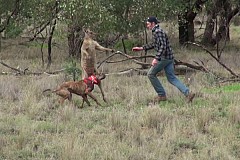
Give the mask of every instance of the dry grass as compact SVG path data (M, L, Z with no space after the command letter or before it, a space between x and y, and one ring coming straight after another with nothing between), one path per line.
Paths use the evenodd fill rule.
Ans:
M193 91L199 93L192 104L186 104L183 95L166 81L166 77L160 77L167 91L169 100L158 104L149 106L147 103L155 94L146 76L128 76L110 75L102 82L109 104L104 104L97 86L94 93L105 107L95 108L95 103L91 101L92 107L86 106L82 109L76 109L69 102L60 107L57 101L58 97L54 95L43 95L42 91L47 88L53 88L66 79L64 74L53 76L44 75L40 76L26 76L4 75L0 76L0 159L77 159L93 160L97 159L132 160L150 160L165 159L181 160L185 159L204 160L208 159L231 160L240 159L240 126L239 91L229 92L206 92L206 88L214 87L214 79L210 75L199 72L192 76L190 87ZM5 62L13 66L28 67L33 70L41 69L41 53L33 48L14 47L5 49L1 54ZM205 61L207 66L220 73L224 71L205 53L195 50L187 50L183 48L174 50L178 59L193 61L199 58ZM224 53L223 60L234 69L238 70L240 59L236 59L237 49ZM52 70L63 68L66 56L64 52L55 48L53 55L54 59ZM128 68L134 64L127 62L120 64L105 64L102 69L109 72L114 72ZM81 101L80 97L74 96L74 105L80 105ZM0 65L0 71L2 72L8 69ZM179 79L185 80L184 76Z

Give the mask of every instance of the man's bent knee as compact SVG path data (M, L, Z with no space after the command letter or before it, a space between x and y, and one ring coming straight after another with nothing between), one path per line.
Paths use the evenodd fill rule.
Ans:
M147 73L148 78L151 79L155 78L156 76L156 75L151 73Z

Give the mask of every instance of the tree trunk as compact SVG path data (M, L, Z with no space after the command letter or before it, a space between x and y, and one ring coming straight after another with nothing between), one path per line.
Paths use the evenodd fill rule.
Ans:
M228 15L231 11L231 4L226 0L222 0L222 1L221 5L222 4L221 8L222 12L220 12L219 28L215 38L216 40L216 44L220 42L222 40L220 39L225 39L225 41L228 40L229 42L230 38L227 33L228 33L229 29Z
M194 29L194 25L193 20L189 21L188 22L188 41L193 42L195 41Z
M210 46L214 45L215 41L214 43L215 40L213 38L213 33L215 24L214 21L215 17L215 13L211 12L209 12L207 16L207 20L205 29L204 34L202 40L202 44L206 45L210 45Z
M2 33L0 33L0 53L2 50Z
M49 28L51 28L49 35L48 42L48 60L47 69L49 69L51 65L52 61L52 55L51 57L52 51L52 39L56 24L56 17L53 21L53 26Z
M0 53L2 49L2 32L0 32ZM2 22L1 16L0 19L0 26ZM1 15L1 11L0 13Z
M221 19L219 29L216 35L216 43L218 43L223 39L227 40L225 41L230 41L229 26L231 20L238 12L239 14L239 7L234 8L236 9L231 10L230 6L231 6L227 0L226 4L225 2L223 7L224 9L224 11L221 15Z
M51 57L52 51L52 40L56 25L57 21L57 14L59 10L58 9L59 1L57 0L55 2L55 7L54 5L55 9L55 12L53 16L54 18L52 21L52 25L53 23L52 27L50 24L50 31L48 39L48 60L47 69L49 69L51 65L52 61L52 55Z
M218 31L216 35L215 42L215 44L219 43L222 39L226 39L224 40L229 41L230 39L229 35L227 34L229 31L229 26L225 24L220 24Z
M81 47L81 43L83 39L82 37L81 39L80 31L79 27L75 27L75 25L68 25L68 41L69 53L69 57L75 57L80 58L81 54L80 53Z
M188 41L193 42L195 41L194 28L194 22L193 22L198 13L202 10L202 5L206 2L208 1L206 0L196 0L192 7L189 9L188 9L186 17L188 24ZM189 4L191 3L189 2L188 2Z
M189 42L193 42L195 41L194 30L194 25L193 20L195 19L191 19L187 20L188 18L185 16L178 15L180 16L178 16L179 32L179 42L180 44L184 44L186 42L191 41Z
M181 45L188 41L189 40L188 33L188 24L186 20L186 17L183 15L179 14L178 17L179 33L179 42Z
M193 42L195 41L194 28L194 24L193 22L197 14L201 11L202 7L202 5L208 0L196 0L192 7L190 6L190 2L189 0L185 0L187 1L185 2L187 5L185 9L186 10L179 14L178 18L179 26L179 43L182 44L183 44L188 41Z
M239 6L232 10L231 7L232 9L230 2L226 0L217 0L215 3L214 7L211 8L211 11L209 11L208 16L207 22L203 37L202 42L204 45L209 45L213 46L217 44L224 38L229 41L230 40L229 27L230 22L233 17L238 13L239 13ZM220 13L220 22L218 30L215 38L213 37L214 25L214 20L212 19L217 19L216 14Z

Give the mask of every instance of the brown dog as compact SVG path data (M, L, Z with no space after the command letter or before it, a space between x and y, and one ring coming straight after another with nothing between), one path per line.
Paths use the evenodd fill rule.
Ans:
M72 94L76 94L77 95L82 96L83 100L81 107L82 109L85 101L90 107L90 102L88 101L87 96L91 97L97 104L101 106L101 105L96 98L91 92L94 88L94 84L99 85L101 84L101 80L105 78L105 75L91 75L93 76L89 76L89 77L79 81L71 81L65 82L62 84L56 89L51 92L55 93L61 97L61 98L59 101L62 105L67 98L71 103L72 99ZM51 91L51 89L47 89L42 92ZM105 102L105 99L104 100Z
M81 47L81 61L82 75L82 79L84 79L90 76L95 74L96 75L100 74L96 66L96 52L99 51L109 51L113 52L114 50L112 49L103 47L94 40L92 39L95 37L96 33L92 32L91 30L87 29L88 30L84 30L85 35L84 38L83 43ZM104 96L104 93L102 89L101 83L98 85L103 97L103 98L106 103L106 100Z

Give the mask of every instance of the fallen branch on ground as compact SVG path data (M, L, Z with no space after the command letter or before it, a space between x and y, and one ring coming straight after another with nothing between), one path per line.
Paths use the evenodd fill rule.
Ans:
M54 71L37 72L32 72L28 70L30 69L26 68L22 70L22 69L15 68L11 66L10 66L2 61L3 60L0 60L0 64L1 64L6 67L16 72L4 72L0 73L3 75L7 75L11 74L16 75L41 75L43 74L54 75L65 71L65 69L62 69Z
M240 78L225 78L221 80L219 80L219 83L224 84L222 83L235 82L240 82Z

